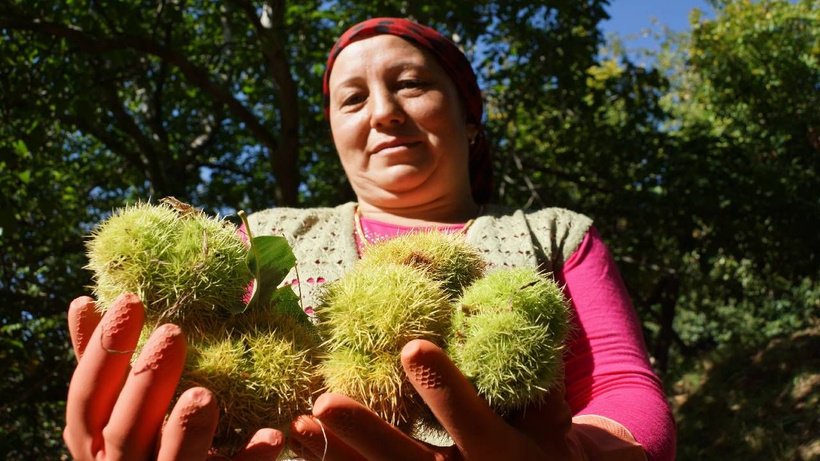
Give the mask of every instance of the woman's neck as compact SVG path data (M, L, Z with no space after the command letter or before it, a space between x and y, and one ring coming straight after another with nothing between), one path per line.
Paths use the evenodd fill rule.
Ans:
M470 199L459 202L443 201L407 206L392 206L367 202L359 199L358 210L361 216L387 223L406 226L441 225L463 223L475 217L479 214L481 207Z

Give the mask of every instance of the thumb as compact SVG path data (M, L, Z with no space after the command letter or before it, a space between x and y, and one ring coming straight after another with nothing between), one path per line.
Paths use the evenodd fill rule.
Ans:
M443 350L429 341L421 340L414 340L406 344L401 353L401 361L410 382L451 437L465 458L470 459L471 455L479 455L483 459L505 459L509 452L508 443L516 437L515 431L498 416L477 393L473 386L452 362Z

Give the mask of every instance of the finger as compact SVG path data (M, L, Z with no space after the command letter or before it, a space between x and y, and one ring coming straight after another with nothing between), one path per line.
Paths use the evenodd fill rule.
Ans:
M509 448L504 446L517 438L514 429L505 423L478 395L475 389L451 361L443 350L429 341L413 340L403 347L401 359L405 372L413 386L451 437L465 458L469 459L473 456L489 459L505 459L505 451L509 454Z
M90 459L103 448L102 431L111 414L129 367L130 358L138 340L144 317L143 305L135 294L124 294L117 299L105 314L89 339L83 355L83 360L79 362L71 379L66 406L66 428L64 432L64 439L69 449L76 458Z
M563 459L570 459L569 455L565 453L567 448L565 437L571 428L572 416L571 409L565 399L565 390L563 386L557 386L550 391L542 402L528 406L523 413L512 420L511 424L534 442L547 453L557 454L564 453Z
M73 300L69 306L68 315L68 326L73 348L77 362L81 358L90 338L103 315L96 308L96 304L93 298L86 296L82 296Z
M153 452L155 441L183 369L186 350L185 336L177 325L165 324L156 329L146 343L131 370L114 407L111 419L103 431L106 456L111 456L115 459L144 459Z
M367 460L423 460L436 458L434 451L403 433L358 402L348 397L338 394L327 393L320 396L314 404L313 415L321 421L326 427L354 450Z
M312 416L304 415L295 419L290 426L290 439L289 444L296 455L309 460L340 461L353 461L366 459L334 434L330 428L326 428L319 420Z
M527 434L537 433L545 427L553 431L564 429L570 425L572 414L569 406L565 399L564 387L560 386L552 389L547 394L543 401L530 405L519 415L511 420L511 424Z
M246 445L233 459L235 461L271 460L275 460L284 448L285 441L284 436L280 431L268 428L258 430Z
M212 392L202 387L195 387L185 391L179 398L168 418L162 431L157 458L158 461L167 461L183 459L204 459L209 451L218 420L219 412L216 400Z

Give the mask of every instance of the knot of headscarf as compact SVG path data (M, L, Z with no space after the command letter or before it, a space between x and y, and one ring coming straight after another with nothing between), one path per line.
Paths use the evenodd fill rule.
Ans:
M324 113L329 118L329 109L330 95L329 80L333 65L340 52L351 43L377 35L387 34L397 36L417 46L430 52L452 80L459 94L466 112L468 122L473 123L478 127L478 135L469 148L469 171L472 195L476 202L482 204L488 202L492 194L493 185L492 176L492 163L489 146L482 127L483 103L476 76L467 58L452 41L433 29L402 18L373 18L354 25L341 35L329 53L323 81Z

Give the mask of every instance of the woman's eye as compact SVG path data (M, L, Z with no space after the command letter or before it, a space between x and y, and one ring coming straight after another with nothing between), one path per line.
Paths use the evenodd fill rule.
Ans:
M364 100L364 96L360 94L354 94L344 98L342 102L342 106L348 106L355 105L360 103Z
M398 82L399 89L416 89L423 88L426 84L420 80L416 79L406 79Z

